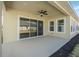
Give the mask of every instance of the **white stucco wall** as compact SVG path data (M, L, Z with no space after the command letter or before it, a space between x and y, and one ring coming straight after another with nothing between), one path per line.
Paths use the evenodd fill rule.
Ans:
M44 35L43 33L44 37L46 35L56 36L68 39L70 39L70 17L68 16L63 15L62 13L57 16L50 19L51 18L44 18L46 17L42 18L37 15L32 14L26 11L27 12L20 11L15 9L5 10L5 6L3 9L3 42L6 43L16 41L18 40L18 33L19 35L18 30L18 21L20 16L22 16L26 18L29 18L38 20L42 20L43 22L43 31ZM64 17L65 21L65 32L63 33L53 32L49 32L49 24L48 24L50 20L54 20L55 21L59 19L63 19ZM56 26L55 25L55 27L56 27ZM55 28L55 30L56 30L56 29Z
M67 16L64 17L55 19L54 18L55 24L55 32L49 32L51 31L48 32L50 36L51 35L56 36L68 39L69 38L70 30L70 18ZM64 32L58 32L57 29L57 20L61 20L59 19L64 19L64 30L65 28ZM53 20L52 18L51 22ZM49 19L49 21L50 21L50 20Z
M17 39L18 35L18 26L17 28L18 24L18 20L20 19L17 19L21 16L26 17L24 18L29 18L33 19L42 20L44 22L43 25L44 28L43 29L44 36L47 35L51 34L48 32L48 21L50 20L52 19L47 18L42 18L37 15L32 14L27 12L19 11L20 10L11 9L6 11L4 6L3 11L3 41L4 43L16 41L19 39ZM64 17L64 15L62 13L57 16L52 18L53 19L51 20L56 20L54 19L58 18L56 19ZM56 33L56 35L57 35L57 34ZM59 35L60 35L60 34L59 33ZM62 35L61 34L61 36L62 36ZM65 36L64 35L64 37L65 37Z
M70 26L74 27L72 28L75 30L71 32L70 30L70 38L71 38L78 34L77 29L77 27L76 27L78 24L77 20L76 22L75 19L72 17L70 17ZM71 27L70 28L71 31Z
M2 50L1 39L2 41L1 37L2 33L1 34L2 30L2 17L1 19L2 15L2 2L0 2L0 57L2 54Z

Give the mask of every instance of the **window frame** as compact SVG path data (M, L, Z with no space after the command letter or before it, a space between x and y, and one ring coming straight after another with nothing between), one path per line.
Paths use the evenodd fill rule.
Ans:
M56 26L55 22L56 24L55 20L50 20L48 23L48 31L51 32L55 32L55 27L56 29L55 24ZM50 22L54 22L54 31L50 31Z
M65 33L66 31L66 23L65 18L60 18L56 20L56 32L59 33ZM58 29L58 21L60 20L64 20L64 26L63 24L64 28L64 31L63 32L59 32Z
M73 24L76 24L77 26L77 23L74 18L71 17L70 20L70 33L73 34L78 30L74 31L73 30ZM72 25L72 30L71 28Z
M18 24L16 29L17 31L17 40L23 40L30 39L38 37L44 36L44 25L43 28L43 35L37 36L39 35L35 36L26 38L20 38L20 34L19 36L20 32L19 29L20 31L20 19L21 17L24 18L28 19L33 19L38 21L42 21L45 22L41 19L39 19L31 17L24 16L18 15L18 17L17 24ZM37 26L37 32L38 30L38 25ZM38 24L38 22L36 23ZM31 20L29 20L29 21L30 21ZM30 32L30 31L29 30L29 32ZM38 32L37 33L38 35ZM30 34L29 33L29 35L30 35Z

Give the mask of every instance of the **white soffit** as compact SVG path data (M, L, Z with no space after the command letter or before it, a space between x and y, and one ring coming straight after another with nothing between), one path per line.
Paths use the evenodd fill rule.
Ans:
M66 15L68 16L72 16L74 18L78 21L79 21L78 16L77 16L72 8L68 2L69 1L48 1L48 4L49 2L52 6L56 6L55 7Z

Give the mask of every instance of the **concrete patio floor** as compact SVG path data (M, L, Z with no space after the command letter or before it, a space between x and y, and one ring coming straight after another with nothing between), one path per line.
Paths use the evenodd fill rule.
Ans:
M34 39L20 40L15 42L7 43L2 45L2 53L3 51L2 56L7 57L47 57L54 53L55 52L59 49L70 40L68 39L64 39L59 37L51 36L41 36L43 37L33 38Z

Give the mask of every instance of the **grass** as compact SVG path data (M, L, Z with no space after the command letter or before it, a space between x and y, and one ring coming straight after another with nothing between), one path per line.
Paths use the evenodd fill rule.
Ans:
M79 42L74 48L70 55L72 57L79 57Z

